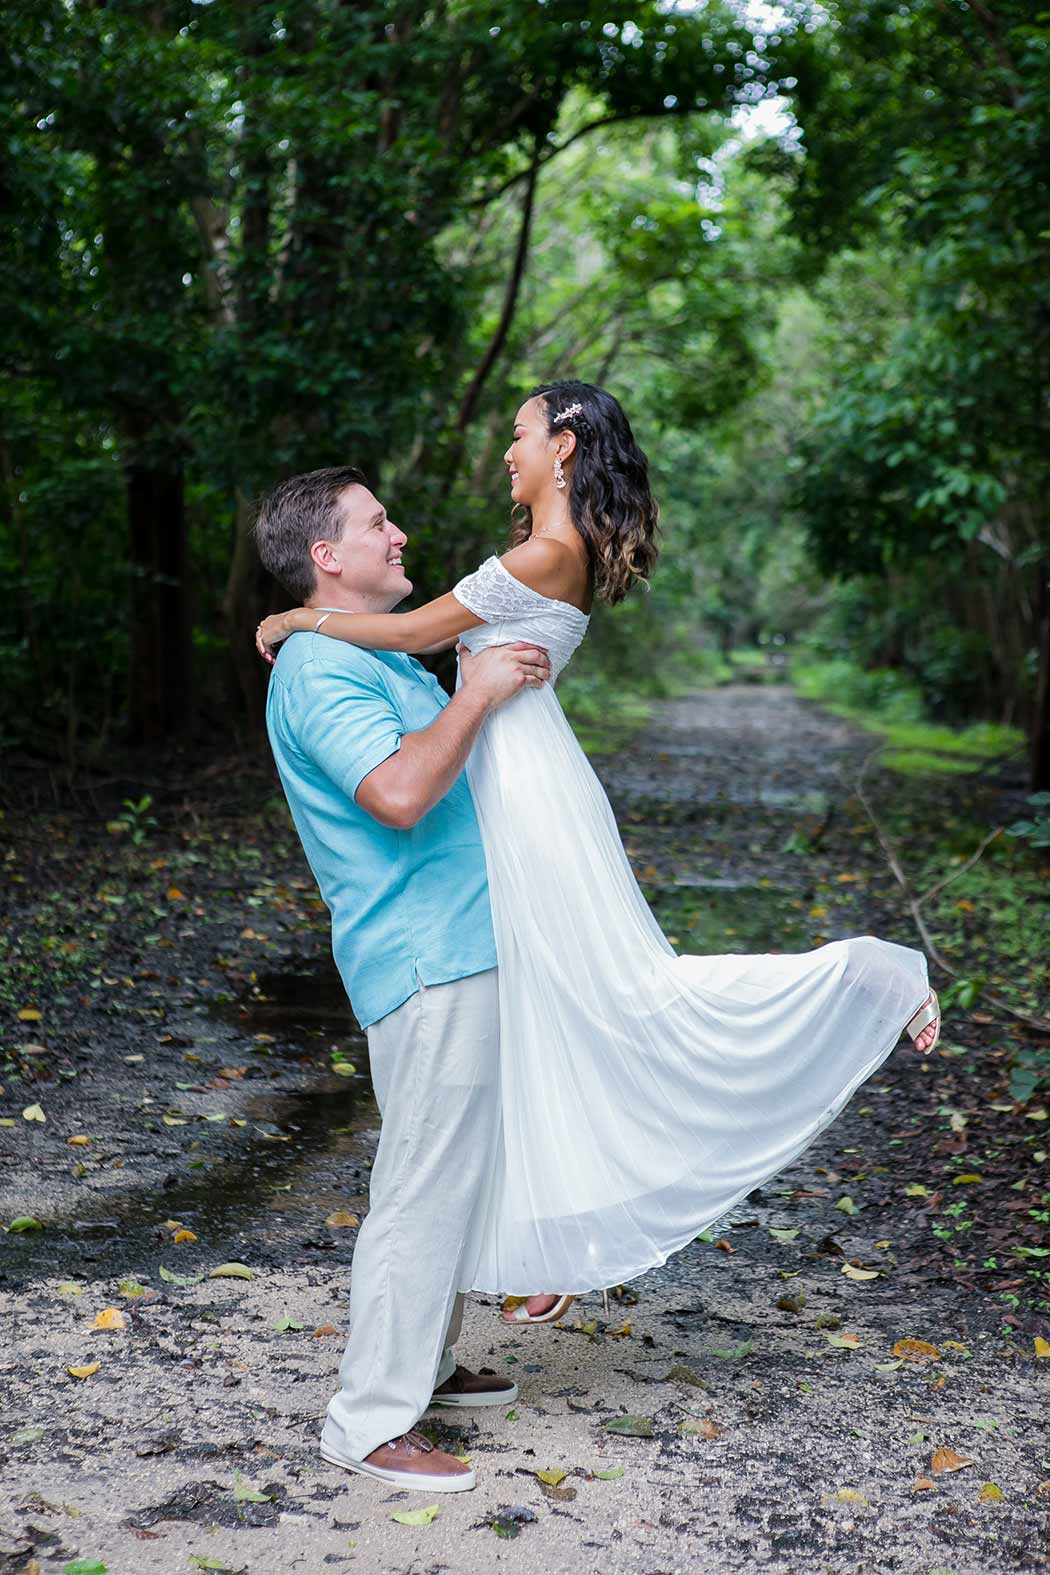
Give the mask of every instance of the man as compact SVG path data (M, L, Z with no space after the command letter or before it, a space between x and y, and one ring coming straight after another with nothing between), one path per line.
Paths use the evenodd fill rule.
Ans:
M303 847L331 916L334 958L368 1042L373 1085L383 1122L370 1188L370 1206L353 1254L349 1338L320 1439L325 1460L397 1485L435 1492L473 1488L475 1471L432 1445L413 1428L433 1398L450 1405L506 1405L518 1392L510 1380L481 1377L456 1364L453 1351L471 1271L471 1231L479 1228L500 1139L496 958L481 839L462 766L488 713L526 684L539 685L551 676L546 652L522 644L497 647L465 660L461 688L451 700L417 661L403 654L367 651L317 633L296 633L281 645L269 686L266 721L275 761ZM413 590L401 563L407 538L351 466L299 475L280 484L263 503L255 530L260 557L297 602L323 611L388 612Z

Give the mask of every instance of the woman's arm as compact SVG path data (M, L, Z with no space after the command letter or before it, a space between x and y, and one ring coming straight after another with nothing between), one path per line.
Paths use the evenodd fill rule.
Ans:
M418 656L437 654L455 648L459 643L459 637L454 635L446 639L437 642L411 654Z
M418 654L433 648L444 649L453 644L464 631L482 624L484 620L467 610L450 592L418 609L403 613L382 614L347 612L323 613L317 609L301 607L264 619L257 630L256 643L261 655L272 664L274 647L294 632L314 630L319 620L324 619L322 633L364 648Z

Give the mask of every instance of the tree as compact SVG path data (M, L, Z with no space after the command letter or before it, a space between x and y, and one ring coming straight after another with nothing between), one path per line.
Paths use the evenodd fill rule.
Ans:
M1050 473L1050 266L1050 234L1045 223L1050 184L1050 31L1021 0L914 0L908 5L873 0L862 6L830 5L826 22L796 34L790 53L798 80L793 94L807 156L798 162L794 205L797 230L810 244L810 267L863 236L897 253L912 282L907 318L876 356L846 367L802 448L800 507L819 562L826 571L848 574L911 570L933 584L939 565L950 582L962 570L996 587L984 605L1003 691L1014 694L1030 735L1032 786L1050 786L1050 538L1046 508ZM1020 633L1017 643L997 636L1003 618Z

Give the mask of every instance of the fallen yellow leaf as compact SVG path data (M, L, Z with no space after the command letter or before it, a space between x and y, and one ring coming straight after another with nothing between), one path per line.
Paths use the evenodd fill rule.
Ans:
M27 1008L23 1008L18 1011L17 1015L19 1020L25 1022L34 1022L42 1020L43 1013L37 1009Z
M360 1224L360 1219L356 1214L338 1211L327 1216L325 1223L331 1228L357 1228Z
M91 1141L90 1137L82 1135L70 1136L67 1141L70 1146L85 1146L89 1145Z
M25 1120L31 1121L46 1122L46 1117L41 1107L38 1103L29 1105L23 1109L22 1114Z
M173 1239L174 1243L191 1242L198 1239L195 1233L187 1229L180 1229L174 1233Z
M1004 1495L1001 1489L994 1483L989 1482L983 1484L979 1492L978 1497L980 1502L997 1502L1004 1500Z
M184 894L177 886L173 885L168 888L166 895L168 899L173 901L178 900L185 900Z
M390 1518L400 1523L412 1526L420 1526L428 1524L434 1520L440 1512L440 1507L437 1503L414 1510L408 1510L393 1512Z
M913 1485L914 1491L923 1491L933 1489L937 1486L931 1478L924 1476L918 1476Z
M1035 1356L1038 1358L1045 1358L1050 1357L1050 1341L1040 1336L1034 1336L1034 1342Z
M70 1375L80 1379L84 1379L90 1376L99 1370L100 1362L96 1362L82 1366L68 1367L67 1371Z
M880 1271L874 1271L857 1268L852 1265L847 1263L842 1266L841 1272L854 1281L865 1281L880 1277Z
M940 1360L940 1351L936 1346L924 1341L912 1339L903 1339L896 1342L893 1348L893 1355L912 1361Z
M126 1319L124 1314L120 1309L111 1307L98 1312L93 1327L97 1329L124 1329L126 1325Z

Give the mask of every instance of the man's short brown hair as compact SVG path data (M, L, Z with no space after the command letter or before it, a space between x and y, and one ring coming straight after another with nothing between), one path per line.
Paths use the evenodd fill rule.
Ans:
M311 545L320 540L339 541L345 525L339 503L343 491L352 484L368 485L365 475L353 465L324 468L289 478L280 483L263 499L254 528L254 535L261 562L299 604L306 603L316 590L316 569L310 554Z

